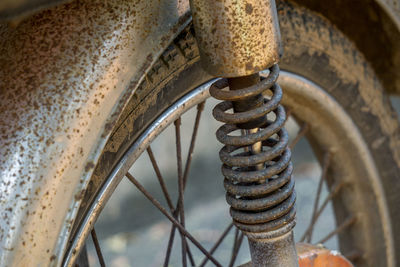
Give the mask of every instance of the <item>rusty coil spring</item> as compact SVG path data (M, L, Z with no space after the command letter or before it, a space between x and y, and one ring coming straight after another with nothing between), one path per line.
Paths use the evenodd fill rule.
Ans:
M282 96L282 90L276 82L279 74L279 67L275 64L270 70L268 77L262 79L258 84L238 90L221 90L228 87L228 81L224 79L217 81L210 89L210 94L220 100L225 100L217 105L213 111L214 118L225 123L218 129L216 134L219 141L225 145L220 151L220 158L223 163L222 170L224 177L224 186L227 191L226 198L231 207L230 212L237 227L243 231L253 233L268 232L280 229L286 232L294 227L295 210L294 205L295 201L294 182L291 178L292 171L291 154L288 144L288 135L283 126L286 120L285 110L280 103ZM233 102L247 100L268 91L272 91L272 97L264 100L262 104L244 112L230 113L226 112L233 108ZM241 124L257 120L259 121L262 116L264 121L257 132L242 131L241 135L231 135L233 131L241 130ZM238 150L252 145L258 142L262 142L262 151L255 154L248 150L240 153ZM273 121L267 120L267 114L272 112L276 115Z

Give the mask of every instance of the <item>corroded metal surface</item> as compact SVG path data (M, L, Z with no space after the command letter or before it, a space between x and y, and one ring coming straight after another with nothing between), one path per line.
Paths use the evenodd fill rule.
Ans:
M355 42L358 48L372 65L376 73L383 83L386 90L391 93L400 94L400 76L398 70L400 66L399 38L400 34L400 0L365 0L359 1L337 0L331 1L305 0L293 0L297 3L325 16L331 21L343 32L351 39ZM18 24L24 17L32 13L60 2L66 2L62 0L0 0L0 21L6 20L13 25ZM379 49L384 46L386 49ZM354 13L354 9L359 11Z
M224 146L219 153L222 164L222 170L227 202L230 206L230 214L236 227L245 233L249 240L249 244L253 266L258 267L274 266L291 267L297 266L297 255L294 247L293 230L295 223L295 201L294 182L291 175L293 170L291 159L291 152L288 146L289 136L284 126L286 119L286 114L281 102L283 94L280 86L276 83L279 73L279 65L275 65L270 68L267 78L260 78L258 74L218 81L210 89L210 94L217 99L224 101L215 106L213 112L214 118L225 124L218 129L216 134L218 139ZM268 115L276 118L272 121L268 120ZM270 93L272 97L263 97ZM229 90L221 90L228 86Z
M270 67L274 64L278 62L280 54L280 38L279 27L274 0L253 0L239 1L225 0L221 1L209 0L191 0L191 6L194 25L203 67L206 71L215 76L234 77L249 75L260 71Z
M250 237L256 239L274 238L278 235L282 235L292 230L295 224L294 201L295 203L294 184L291 178L292 171L291 154L288 144L288 134L283 127L286 120L286 115L284 109L280 104L282 97L282 90L276 82L279 74L279 67L275 64L270 70L268 77L263 79L256 84L239 89L226 91L222 90L227 86L225 80L220 80L210 87L210 94L217 99L225 101L218 104L213 111L213 115L217 120L226 123L217 130L217 139L225 145L220 151L220 158L223 163L222 172L225 178L224 185L227 192L226 199L231 208L230 212L236 226L243 231ZM252 100L256 95L269 92L273 93L270 99L262 97L261 104L257 108L254 104L245 111L232 113L228 112L239 101ZM249 123L255 120L262 124L251 127L261 127L257 132L237 135L238 130L244 132L241 124ZM251 151L243 152L237 152L245 146L252 145L260 141L262 148L257 154ZM275 115L275 121L267 121L266 114ZM276 134L277 138L272 138Z
M16 28L0 25L0 131L1 135L0 158L0 266L40 266L57 265L63 252L70 228L85 186L116 118L141 79L144 73L188 20L189 2L179 0L151 1L75 1L40 13L22 22Z
M274 267L278 266L283 267L298 267L298 263L295 245L294 241L293 232L291 231L277 237L265 240L261 243L260 240L255 240L249 239L249 245L251 254L252 266L255 267Z
M0 19L3 19L9 17L15 16L25 12L39 10L46 7L57 4L57 3L69 1L67 0L2 0L0 3ZM380 5L395 22L399 29L400 27L400 0L377 0L376 2Z
M45 12L22 22L16 29L0 25L0 131L1 135L0 198L0 265L4 265L6 260L19 259L15 264L27 262L32 265L33 256L38 256L44 266L50 262L56 265L64 236L59 241L54 238L59 234L67 235L76 206L68 206L71 199L81 200L81 189L85 184L114 120L124 103L124 98L132 93L126 89L129 83L135 89L141 75L170 40L175 31L179 31L176 25L184 22L179 20L188 10L188 1L134 1L124 2L111 0L104 3L97 1L85 2L79 1ZM388 217L382 197L378 193L379 207L385 211L381 216ZM386 241L392 239L390 226L384 225ZM377 191L383 191L378 181L374 177L373 184ZM53 217L71 208L66 218ZM398 1L385 1L397 5L396 10L389 6L388 10L398 11ZM393 255L392 244L387 242L388 254ZM57 218L52 223L42 224L49 218ZM367 164L364 169L369 171L373 164ZM58 242L57 251L49 250ZM24 238L17 241L19 233ZM72 188L77 185L78 189L72 192ZM359 157L367 157L363 152ZM54 206L55 201L59 201L58 206ZM110 119L104 123L103 118Z

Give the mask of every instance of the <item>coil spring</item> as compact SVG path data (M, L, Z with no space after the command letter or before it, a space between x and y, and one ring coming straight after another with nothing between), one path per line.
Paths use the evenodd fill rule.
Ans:
M237 227L243 231L250 233L271 232L279 229L288 232L294 227L295 210L294 206L295 200L294 183L291 177L293 169L291 161L291 153L288 147L288 135L283 126L286 120L285 110L280 103L282 96L282 90L276 82L279 74L279 67L275 64L270 70L268 77L264 78L257 84L238 90L221 90L228 87L228 81L224 79L218 81L211 86L210 93L214 98L224 101L215 106L213 113L214 117L225 124L218 129L216 134L219 141L225 145L220 151L220 158L223 163L222 172L225 178L224 185L227 192L226 197L227 201L231 207L230 212ZM268 91L272 91L272 97L268 99L264 98L263 104L258 107L239 113L228 113L227 111L233 108L233 102L247 100ZM260 121L261 116L265 118L264 123L257 132L242 131L240 136L232 135L233 131L241 130L240 124L246 123L256 120ZM262 142L262 152L255 154L250 151L239 152L239 149L248 147L258 142ZM267 113L275 113L275 120L271 121L267 120Z

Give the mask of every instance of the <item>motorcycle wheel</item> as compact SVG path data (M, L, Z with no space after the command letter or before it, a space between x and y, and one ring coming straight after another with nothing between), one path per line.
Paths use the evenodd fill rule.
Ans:
M336 226L347 226L337 233L341 252L351 257L357 266L396 266L396 253L400 248L400 225L395 223L400 217L398 208L400 181L400 161L399 130L397 118L374 72L352 43L324 18L308 10L286 1L277 1L284 48L284 55L279 67L283 70L279 81L284 91L283 103L297 122L308 127L307 138L323 167L328 153L331 160L325 177L330 193L337 192L332 197ZM120 181L126 174L133 163L159 133L191 107L199 104L207 98L207 84L212 78L201 69L193 29L189 26L168 48L147 75L142 84L123 111L104 150L89 184L73 228L68 249L64 258L64 266L71 266L92 230L93 225L105 204Z

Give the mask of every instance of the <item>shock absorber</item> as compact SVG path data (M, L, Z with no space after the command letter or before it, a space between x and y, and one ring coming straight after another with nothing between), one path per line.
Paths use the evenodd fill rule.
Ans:
M241 1L227 0L191 0L191 4L194 26L203 68L212 75L226 77L219 80L210 87L210 95L222 101L213 110L214 117L225 124L217 130L217 139L225 145L220 151L227 203L231 206L230 213L235 224L248 237L253 267L270 266L298 266L293 237L293 228L295 224L295 200L294 183L291 177L292 172L291 153L288 147L288 134L283 127L286 120L285 110L280 104L282 97L282 90L276 82L279 74L278 62L280 55L280 35L275 4L274 0L245 0ZM257 72L269 68L268 76L261 77Z
M219 81L210 88L210 94L220 100L225 100L215 107L213 111L214 117L225 124L218 129L216 134L219 141L225 145L220 151L220 158L223 163L222 168L226 192L226 200L231 207L230 212L236 226L245 233L249 239L252 255L253 266L294 266L293 259L293 239L292 230L295 225L295 200L294 183L291 177L292 172L291 153L288 147L288 134L283 127L286 120L285 110L280 103L282 96L282 90L276 82L279 71L278 65L273 65L267 78L260 78L258 74L237 78L231 78ZM270 92L271 97L267 99L262 95ZM240 131L240 135L232 135L236 131ZM234 113L228 113L230 109L234 109ZM285 261L291 264L282 265ZM226 91L222 90L228 87L230 89ZM267 265L264 261L269 261Z

